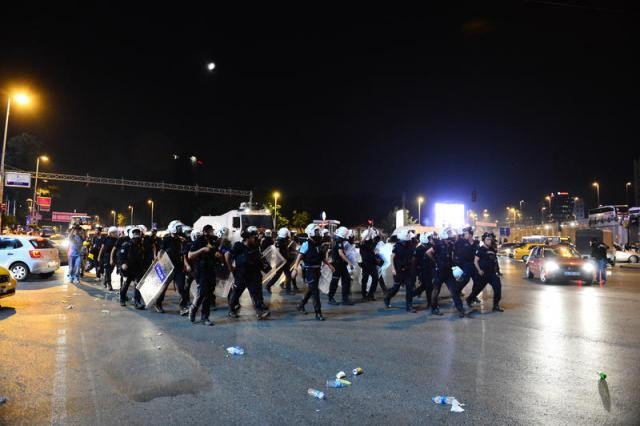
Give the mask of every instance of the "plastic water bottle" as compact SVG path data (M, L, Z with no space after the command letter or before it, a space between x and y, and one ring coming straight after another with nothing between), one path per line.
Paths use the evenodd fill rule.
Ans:
M323 400L326 399L324 392L311 388L309 388L307 392L310 395L317 399Z
M330 388L341 388L346 387L351 385L351 382L348 381L343 379L333 379L331 380L327 380L326 382L326 386Z
M227 352L232 355L244 355L245 352L244 349L238 346L233 346L235 347L229 347L227 348Z
M436 397L432 397L432 401L437 404L444 405L448 405L452 404L452 403L455 398L450 396L434 396Z

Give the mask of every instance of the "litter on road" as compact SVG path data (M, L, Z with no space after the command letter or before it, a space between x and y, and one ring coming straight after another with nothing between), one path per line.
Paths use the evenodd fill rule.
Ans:
M72 309L73 309L73 305L70 305L65 308L69 310Z
M157 334L158 336L162 336L164 334L162 332L158 332Z
M343 379L332 379L326 381L326 387L333 388L341 388L346 387L351 385L351 382Z
M597 373L599 377L600 382L601 381L606 380L607 376L607 374L605 372L599 371Z
M313 389L314 388L309 388L307 392L309 395L314 397L314 398L323 400L327 398L326 397L325 393L319 390ZM320 410L315 410L318 411Z
M342 379L346 378L346 373L343 371L341 371L337 373L336 376L337 379Z
M108 314L111 312L108 310L101 310L101 313L104 314Z
M465 404L460 403L455 397L451 396L436 396L431 398L433 402L439 405L451 405L451 412L461 412L466 411L461 407Z
M230 347L226 348L227 352L232 355L244 355L245 353L244 349L238 346L232 346L234 347Z
M5 397L0 397L0 405L1 405L7 402L9 400Z
M353 370L353 375L355 376L363 374L363 369L359 367L354 369Z

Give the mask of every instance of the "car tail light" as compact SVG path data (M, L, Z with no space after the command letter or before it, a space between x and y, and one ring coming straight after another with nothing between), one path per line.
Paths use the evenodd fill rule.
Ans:
M30 257L33 258L41 258L42 255L40 250L30 250L29 253Z

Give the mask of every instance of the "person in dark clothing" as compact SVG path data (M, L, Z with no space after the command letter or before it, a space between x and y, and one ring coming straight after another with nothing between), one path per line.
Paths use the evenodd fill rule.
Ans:
M493 311L504 312L499 304L501 297L501 282L500 278L497 274L497 259L496 252L493 248L493 237L486 232L482 238L483 244L478 248L474 259L474 263L477 273L478 281L474 280L473 290L467 301L473 300L484 288L489 283L493 289Z
M377 231L374 240L374 248L376 267L377 275L377 279L373 281L368 294L368 299L375 300L374 296L379 284L384 296L388 290L385 284L382 274L382 267L384 263L384 259L381 253L385 245L385 243Z
M143 241L142 239L144 254L144 267L145 271L150 267L156 257L158 249L156 238L152 235L146 235L145 236L143 232Z
M161 248L169 257L174 267L173 278L180 297L179 305L180 311L180 315L184 315L188 313L189 305L189 295L186 291L185 287L184 262L182 252L182 240L180 236L184 224L177 219L169 223L168 229L169 233L162 238ZM165 313L162 305L168 285L161 293L158 298L154 307L157 313Z
M103 238L101 246L98 255L103 271L103 286L109 291L113 291L111 280L113 269L115 265L113 254L117 241L117 228L113 226L108 229L108 235Z
M478 245L473 236L474 232L472 227L467 227L463 229L463 236L455 241L454 246L454 265L462 269L463 273L461 277L457 280L460 291L467 285L473 277L474 283L478 279L476 275L476 269L474 265L474 259ZM471 300L472 303L480 303L481 300L467 299L467 301Z
M405 307L407 312L415 313L416 311L413 307L413 301L414 279L411 266L413 253L415 248L412 242L413 232L408 230L403 230L398 233L398 242L395 244L391 258L391 269L394 279L394 283L385 296L384 301L385 308L390 308L390 300L399 290L401 286L405 286Z
M333 299L338 287L338 282L341 281L342 289L342 305L354 305L350 298L351 277L347 268L351 265L346 253L346 247L349 231L346 227L341 227L336 230L336 237L335 244L331 250L331 263L334 269L328 295L329 304L335 305L339 304Z
M230 252L226 254L228 263L234 276L234 281L229 298L229 317L234 318L238 318L237 312L240 307L239 302L240 297L244 290L248 289L257 313L257 318L261 320L266 318L271 314L268 308L264 303L262 296L261 281L262 283L262 271L269 272L270 267L262 257L260 251L257 227L251 226L242 232L243 241L235 243Z
M453 240L457 234L452 228L446 228L443 232L444 239L440 239L438 234L434 234L434 246L426 252L435 261L436 267L434 277L434 289L432 299L432 315L442 315L439 308L439 295L443 282L447 285L455 306L459 313L460 318L465 316L464 307L460 295L460 290L454 277L452 271L453 261L452 257L454 248L454 244Z
M272 236L272 232L270 229L266 229L264 233L264 237L261 239L260 244L260 251L262 252L266 250L269 247L274 245L274 241Z
M375 250L376 243L375 238L376 234L376 230L370 227L362 232L361 237L360 248L362 276L361 283L361 293L363 301L371 301L375 300L374 296L374 292L367 291L367 284L371 278L371 285L370 289L375 289L375 285L378 280L377 260Z
M113 256L114 257L116 269L119 276L120 284L120 289L124 285L124 281L125 277L122 271L120 258L117 255L124 244L130 241L129 232L132 227L126 227L124 231L117 240L116 243Z
M189 310L189 317L191 322L194 323L197 312L202 304L201 321L204 325L212 326L215 324L210 319L210 307L216 283L215 264L219 261L220 255L219 250L219 242L211 225L205 225L203 229L203 233L194 241L188 253L188 260L194 263L197 288L197 296Z
M304 262L302 267L305 282L307 285L307 291L300 304L296 306L298 311L306 314L305 306L309 299L313 299L314 312L317 320L324 321L325 319L321 311L321 306L319 284L321 272L321 268L323 263L333 270L333 268L326 258L322 245L322 238L320 234L320 228L315 224L309 224L305 230L307 237L306 241L303 242L293 268L292 276L295 278L300 262Z
M120 290L120 306L126 306L126 297L128 289L132 282L138 282L144 274L143 263L144 256L141 237L141 231L136 226L130 230L130 240L124 243L119 250L118 255L121 260L121 269L123 274L126 279L124 284ZM134 299L136 309L144 309L144 304L142 303L140 291L134 286Z
M87 263L87 268L85 269L86 273L95 267L96 279L97 280L101 279L103 267L101 260L99 256L101 246L105 237L102 234L103 226L97 225L95 234L91 237L90 242L89 253L92 257L92 261Z
M597 238L593 238L591 242L591 257L596 260L597 267L596 276L596 280L602 284L606 284L607 277L606 273L607 267L607 252L609 248L605 243L599 242Z
M281 255L285 260L285 264L281 267L267 285L266 288L269 293L271 293L271 289L282 275L284 273L285 279L284 286L287 294L290 294L292 290L292 279L291 268L297 257L297 252L295 248L295 243L290 238L290 231L286 228L282 228L278 230L278 238L276 241L275 246ZM293 284L294 293L298 290L297 285Z
M420 295L422 291L426 291L427 305L428 310L432 305L433 281L435 265L434 263L427 253L433 246L431 241L432 233L424 233L420 235L420 243L414 251L413 258L413 272L416 278L420 280L420 285L415 289L414 294L415 296Z

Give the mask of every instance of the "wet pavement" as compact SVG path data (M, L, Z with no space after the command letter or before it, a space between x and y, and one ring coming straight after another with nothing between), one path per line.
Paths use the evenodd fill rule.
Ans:
M522 279L523 264L503 259L503 313L491 313L491 288L483 292L484 305L469 318L459 319L449 301L443 304L444 317L434 317L424 310L425 300L420 298L416 315L402 310L403 296L393 298L395 309L385 310L381 300L348 306L328 306L323 295L323 310L328 320L322 323L295 311L298 295L277 297L271 319L259 322L248 313L237 320L226 319L226 307L213 312L214 327L192 324L185 318L177 316L176 294L168 292L167 314L121 308L113 294L106 293L89 279L78 285L64 284L61 270L51 279L19 283L17 296L0 301L0 396L9 400L0 406L0 424L289 424L638 424L640 387L640 270L615 268L606 287L571 284L546 284ZM341 370L349 372L359 366L365 370L347 389L326 389L324 383ZM466 406L461 414L430 402L434 395L453 395ZM325 390L328 399L322 402L306 395L308 387ZM247 350L244 356L230 357L224 348L238 344ZM608 373L607 382L598 382L598 370Z

